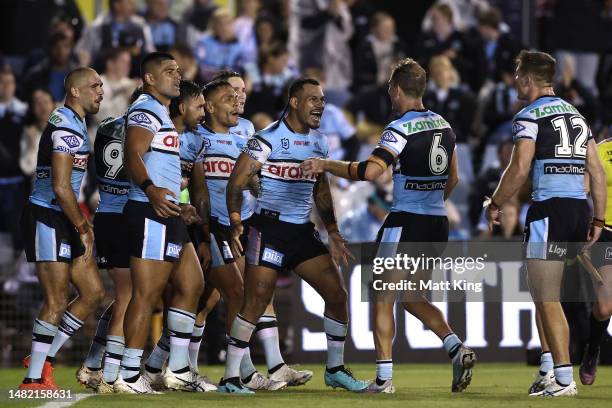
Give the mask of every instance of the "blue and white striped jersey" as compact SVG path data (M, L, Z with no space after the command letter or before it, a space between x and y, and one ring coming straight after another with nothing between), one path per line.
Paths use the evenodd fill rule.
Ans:
M73 192L78 200L82 180L87 167L89 152L89 141L85 121L71 107L65 106L54 110L49 117L47 126L43 132L39 144L39 149L37 159L36 178L30 201L35 204L56 210L60 212L62 208L58 205L52 184L52 175L51 158L54 153L73 155L73 165L71 177L71 184Z
M543 201L553 197L566 198L586 199L584 180L587 146L587 141L594 137L585 119L575 107L558 97L554 96L542 96L516 114L513 120L512 132L515 143L521 140L529 140L535 142L535 154L532 172L533 190L532 196L534 201Z
M381 136L378 146L386 148L397 156L394 166L393 178L394 179L392 213L401 211L425 215L445 216L444 192L455 147L455 135L447 121L437 114L428 110L412 110L405 113L398 119L390 123Z
M328 156L328 147L325 137L316 130L312 130L307 134L300 134L293 131L284 119L280 123L276 122L257 133L254 137L250 139L244 152L262 164L261 175L261 191L255 212L276 218L282 221L298 224L310 222L313 188L317 178L313 175L307 176L299 166L307 158Z
M169 189L176 195L176 199L170 196L166 199L177 202L180 195L181 169L179 153L180 146L178 134L169 116L168 108L150 94L144 93L128 108L126 128L139 127L146 129L154 135L150 145L149 151L144 154L143 160L149 176L155 186ZM128 199L147 203L149 200L145 193L132 181Z

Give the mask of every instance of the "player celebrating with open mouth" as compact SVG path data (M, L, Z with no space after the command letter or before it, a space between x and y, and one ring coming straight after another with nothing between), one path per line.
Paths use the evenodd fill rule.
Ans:
M348 324L347 291L334 261L345 260L350 255L337 228L329 185L325 177L306 176L299 168L299 164L308 157L328 155L324 137L317 130L325 103L323 93L317 81L305 78L294 81L290 87L287 105L280 120L260 132L250 139L244 152L240 156L227 186L227 206L232 228L232 242L235 254L243 250L239 237L243 231L241 211L243 192L252 176L261 171L261 191L255 213L251 218L246 252L245 297L241 311L232 323L224 377L219 386L219 392L236 393L252 393L240 383L239 372L240 362L259 318L263 314L273 295L278 271L284 268L292 269L318 292L325 302L324 325L328 340L328 355L325 384L353 391L363 390L368 383L356 379L344 365L343 353ZM312 198L329 233L330 252L320 240L310 220Z

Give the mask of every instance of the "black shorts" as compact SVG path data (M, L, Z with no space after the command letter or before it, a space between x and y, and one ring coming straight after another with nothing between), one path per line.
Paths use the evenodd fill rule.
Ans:
M599 239L593 246L591 252L591 260L593 264L597 269L603 266L612 265L612 231L604 228L601 235Z
M127 226L127 235L129 242L129 250L130 256L143 259L173 262L178 261L183 244L191 242L184 221L178 216L166 218L158 217L150 203L128 200L124 208L124 219Z
M321 241L313 223L295 224L274 219L255 213L249 220L249 231L246 249L246 260L248 264L268 267L276 270L291 269L308 260L329 253L327 248Z
M590 221L590 209L585 199L560 198L552 198L547 200L532 203L527 213L525 230L526 254L527 259L562 260L575 257L579 248L586 242Z
M122 213L102 212L97 212L94 218L94 228L96 257L99 269L125 268L129 268L130 248L129 236L127 226Z
M211 218L210 224L211 240L210 248L212 257L211 267L216 267L236 262L231 249L231 227L222 224L215 218ZM244 229L240 239L243 249L245 249L248 241L248 237L249 227L248 220L242 221L242 224ZM240 256L245 255L242 252Z
M449 227L447 216L426 215L404 212L391 212L385 220L378 233L376 242L379 244L376 256L393 257L398 249L405 251L418 252L428 256L439 256L444 249L448 241ZM409 245L405 245L405 249L397 248L399 243L413 243Z
M28 202L24 209L21 219L21 223L25 244L26 259L30 262L64 262L68 263L84 254L85 250L81 242L79 233L63 212L44 207Z

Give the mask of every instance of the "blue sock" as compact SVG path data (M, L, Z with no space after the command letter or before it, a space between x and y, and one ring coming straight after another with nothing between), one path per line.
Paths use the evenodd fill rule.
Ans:
M571 364L560 365L554 366L554 372L556 381L559 385L566 386L572 382L573 378L573 368Z
M324 315L324 328L327 339L327 369L332 369L344 365L344 346L348 327L347 323L342 322Z
M40 379L42 375L42 371L47 355L58 329L58 327L44 321L36 319L33 326L31 357L26 376L26 378Z
M80 320L74 315L68 311L66 311L63 316L59 328L47 355L47 357L54 358L59 350L65 343L69 339L82 327L83 321Z
M165 325L160 337L153 350L149 356L147 361L145 367L148 371L156 373L161 371L163 365L167 359L170 351L170 335Z
M170 335L170 350L168 367L172 372L181 373L185 370L189 370L189 345L195 322L195 314L179 309L169 307L167 316L168 328Z
M109 322L112 312L112 303L110 304L100 318L97 327L96 332L85 361L85 366L91 369L100 369L102 366L102 362L106 345L106 336Z
M227 357L224 375L224 379L234 378L240 376L240 366L244 355L249 345L249 343L252 333L256 325L248 321L238 314L232 324L227 352Z
M460 340L457 335L452 332L448 334L443 338L443 346L451 359L454 357L462 344Z
M383 380L388 380L392 379L393 371L393 360L376 360L376 373L377 379Z
M540 364L539 371L541 376L545 376L548 371L553 370L553 366L554 366L552 355L550 351L544 351L546 352L542 352L540 359Z
M110 384L114 383L116 380L118 375L125 346L125 342L124 337L108 335L106 339L106 350L104 360L104 364L103 373L104 381Z
M140 372L140 364L143 353L142 349L125 348L124 351L121 362L121 368L120 372L123 379L128 382L134 382L138 380Z

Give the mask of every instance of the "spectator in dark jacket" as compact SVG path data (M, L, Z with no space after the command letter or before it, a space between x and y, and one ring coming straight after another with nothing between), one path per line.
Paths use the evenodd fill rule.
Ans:
M561 80L557 85L555 90L557 95L565 100L575 106L578 110L591 124L595 124L599 119L598 114L599 106L598 101L590 89L585 86L576 76L575 71L575 60L571 55L567 55L564 59L561 74Z
M360 90L369 86L386 83L388 79L388 74L392 61L400 59L404 56L404 46L396 35L395 21L389 14L382 12L378 12L372 17L370 33L358 47L357 51L354 56L354 90Z
M449 122L455 133L457 143L467 143L472 135L472 125L474 120L476 105L475 98L470 92L459 87L459 79L456 71L452 65L450 59L442 55L431 59L429 70L431 82L430 89L424 94L423 101L425 107L439 114Z
M484 57L482 51L460 31L456 29L453 21L454 17L450 6L444 3L433 6L430 11L432 30L423 33L417 41L416 54L420 64L428 67L432 58L437 55L442 54L449 58L459 74L462 81L470 86L474 93L478 92L483 83L484 79L480 71L484 63Z
M478 17L478 29L481 39L481 44L486 60L486 77L496 82L501 81L502 71L506 71L513 68L515 63L515 58L520 48L511 34L501 32L500 28L502 21L502 13L496 8L491 8L481 13Z
M0 232L9 234L12 238L13 248L20 249L19 217L29 190L29 185L19 166L20 156L21 138L24 120L27 110L27 105L15 97L16 84L14 74L10 69L6 68L0 72Z
M78 65L73 58L73 40L60 31L52 35L49 40L48 56L38 64L31 68L24 78L24 85L21 95L31 95L33 90L37 88L49 89L56 103L64 100L64 79L67 74Z

